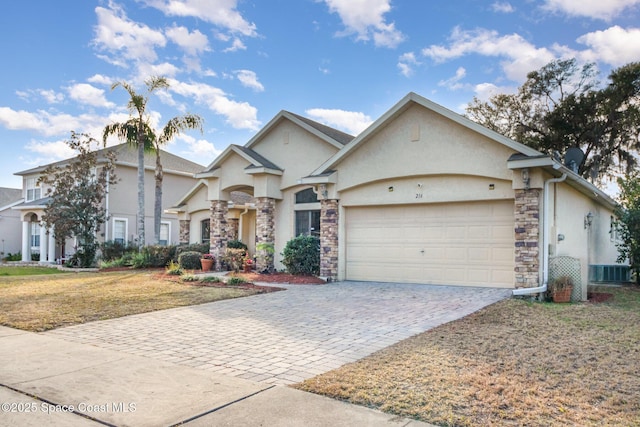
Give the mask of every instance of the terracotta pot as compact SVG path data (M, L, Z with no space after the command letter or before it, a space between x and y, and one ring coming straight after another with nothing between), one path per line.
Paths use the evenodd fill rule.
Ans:
M251 273L252 269L252 264L244 264L244 272L247 273Z
M567 303L571 301L572 287L570 286L563 289L565 290L553 292L552 297L554 302L557 303Z
M202 271L211 271L213 268L214 259L209 259L203 258L200 260L201 262Z

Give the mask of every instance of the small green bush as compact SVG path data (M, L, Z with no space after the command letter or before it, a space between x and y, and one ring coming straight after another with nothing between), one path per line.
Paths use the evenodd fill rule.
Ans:
M21 252L18 252L14 254L8 253L7 255L4 259L7 261L21 261L22 259L22 257Z
M228 249L242 249L246 251L248 248L246 244L239 240L229 240L226 245Z
M290 274L311 275L318 275L320 270L320 243L317 237L301 235L289 241L288 241L282 254L283 258L282 262Z
M183 282L195 282L201 280L196 276L191 274L181 275L180 280Z
M101 259L104 261L112 261L118 259L123 258L125 254L137 252L137 248L131 241L127 244L114 241L107 241L100 244Z
M206 276L202 278L201 281L207 283L220 283L221 281L221 279L219 277L215 276Z
M250 283L245 280L239 277L232 277L226 281L226 284L230 286L235 286Z
M186 270L195 270L201 268L200 258L201 259L203 253L194 251L186 251L188 252L183 252L179 254L178 258L178 262L181 267Z
M246 250L238 248L239 249L227 248L223 256L222 260L227 267L234 272L238 272L243 267L246 257Z
M130 259L130 263L132 267L137 269L146 268L150 266L150 262L148 254L144 252L142 252L132 253Z
M121 257L121 258L114 259L109 261L104 261L104 260L100 262L100 268L109 268L122 267L129 266L131 265L129 261L125 257Z

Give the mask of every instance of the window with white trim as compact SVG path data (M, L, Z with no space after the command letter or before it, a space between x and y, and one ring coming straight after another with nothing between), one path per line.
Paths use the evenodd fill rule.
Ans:
M295 236L303 235L319 237L320 233L320 204L316 194L312 188L308 188L295 193Z
M32 178L26 178L26 201L31 201L36 200L41 198L41 189L38 183L38 179L34 177Z
M127 219L119 218L113 218L113 241L121 244L126 245L127 241L126 237L128 233L128 223Z
M206 219L201 221L201 239L202 243L209 243L210 241L210 219Z
M159 244L162 245L168 245L170 241L170 223L168 222L162 222L160 225L160 229Z
M31 222L30 244L32 250L39 250L40 248L40 234L41 228L39 223L35 222Z

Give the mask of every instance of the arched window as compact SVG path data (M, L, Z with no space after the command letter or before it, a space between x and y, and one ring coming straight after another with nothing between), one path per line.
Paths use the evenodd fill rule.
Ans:
M310 235L319 237L320 233L320 216L319 201L316 194L311 187L300 191L295 194L295 235Z

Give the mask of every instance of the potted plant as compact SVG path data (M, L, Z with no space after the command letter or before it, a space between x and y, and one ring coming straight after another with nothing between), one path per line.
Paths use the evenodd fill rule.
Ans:
M552 281L549 285L548 289L554 302L559 303L567 303L571 301L571 296L573 288L573 282L571 277L565 275L558 278Z
M201 263L202 271L209 271L213 270L214 258L212 254L203 254L203 255L200 261Z

